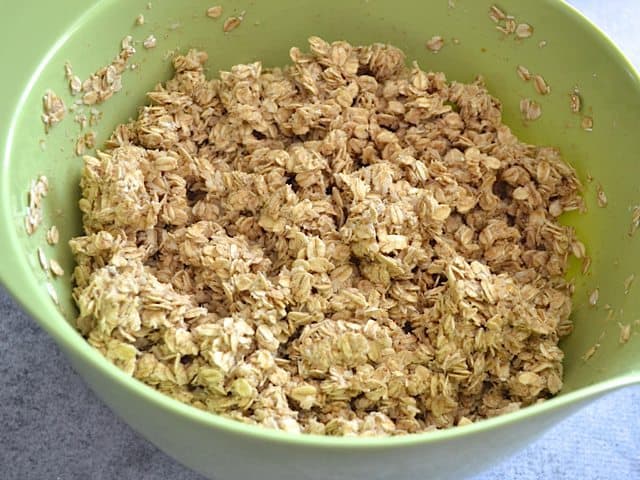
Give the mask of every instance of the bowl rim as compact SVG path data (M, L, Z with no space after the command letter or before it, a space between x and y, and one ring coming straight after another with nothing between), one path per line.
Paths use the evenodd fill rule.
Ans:
M615 389L640 382L640 369L597 383L519 410L464 426L413 434L388 437L337 437L312 434L295 434L241 422L185 404L124 373L95 349L71 326L58 309L54 308L44 288L37 288L37 281L30 275L27 260L23 255L6 255L21 250L15 220L6 207L0 209L0 250L3 254L3 261L0 265L0 282L30 316L66 351L73 352L74 356L130 393L152 403L155 407L225 433L277 443L329 448L374 449L424 445L453 439L463 435L477 434L504 427L549 412L555 411ZM39 63L21 94L6 125L6 136L0 139L0 205L10 205L8 172L18 118L38 78L51 59L79 26L86 15L102 3L95 1L52 46ZM640 76L626 57L608 37L579 11L564 0L545 0L546 6L561 9L594 34L594 41L601 43L620 66L632 76L640 94Z

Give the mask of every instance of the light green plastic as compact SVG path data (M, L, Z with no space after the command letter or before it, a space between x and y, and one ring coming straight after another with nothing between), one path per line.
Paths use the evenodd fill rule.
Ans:
M635 324L628 344L619 345L619 326L640 318L640 238L628 237L632 208L640 202L638 127L640 123L640 82L636 73L614 46L595 28L560 0L500 1L501 8L534 26L534 36L526 41L502 36L488 17L489 0L454 0L452 9L446 0L377 0L187 1L153 0L149 10L146 0L58 0L54 2L24 0L4 5L0 33L4 65L0 103L0 277L4 285L55 340L97 395L141 434L185 465L215 479L261 480L461 478L498 462L586 403L608 391L640 381L640 327ZM140 67L123 75L124 89L99 108L105 115L96 130L100 144L117 123L127 120L145 100L145 92L172 73L166 52L196 47L209 51L209 75L237 63L262 60L267 67L285 64L291 45L305 46L308 35L319 35L329 40L345 39L356 44L387 41L400 47L424 68L445 71L450 79L469 81L482 73L490 90L503 101L505 121L526 141L558 146L584 182L588 213L564 218L576 228L593 259L590 273L583 277L575 265L575 331L565 342L565 387L559 396L542 404L473 425L424 434L384 439L330 438L286 434L241 424L185 406L124 375L84 342L48 297L35 251L40 245L70 273L73 263L66 241L81 231L77 206L81 160L72 153L79 127L69 117L45 136L40 118L42 94L50 87L71 102L63 74L63 63L68 59L83 78L116 56L121 38L130 33L139 42L152 32L158 38L158 46L150 51L140 47L131 61ZM45 202L45 223L33 237L27 237L23 225L29 182L42 173L50 179L51 191ZM541 97L515 74L519 63L544 76L553 89L550 95ZM568 94L577 86L582 94L584 112L595 119L592 133L580 129L580 117L570 112ZM541 119L526 126L520 118L518 103L525 96L541 101L543 112ZM54 282L67 317L73 316L69 274ZM246 11L242 25L228 35L221 32L224 17ZM44 233L53 222L60 228L61 242L55 247L45 246ZM427 51L425 43L432 35L443 35L446 45L437 55ZM206 18L205 10L216 3L224 6L223 19ZM595 202L597 184L601 184L608 197L608 206L600 209ZM588 307L588 292L597 287L600 291L599 308ZM638 284L625 296L624 281L631 273L639 276ZM580 358L597 342L601 345L590 360ZM143 26L133 25L140 12L147 18Z

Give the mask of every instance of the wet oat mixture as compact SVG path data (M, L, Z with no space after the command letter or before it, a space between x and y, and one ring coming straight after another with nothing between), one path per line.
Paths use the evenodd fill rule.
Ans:
M263 70L260 63L236 66L209 81L202 71L208 55L194 50L174 58L175 77L148 94L151 104L142 108L136 121L118 126L102 152L84 159L81 201L85 234L70 241L77 260L74 295L79 309L77 327L90 343L128 374L185 403L249 423L288 431L333 435L394 435L462 425L523 407L553 395L562 387L562 357L557 341L570 332L571 286L563 279L569 255L585 252L571 229L557 222L562 212L582 208L577 177L555 149L521 143L501 121L501 105L480 83L448 82L444 75L406 66L403 52L383 44L360 47L313 38L309 54L292 47L290 67Z

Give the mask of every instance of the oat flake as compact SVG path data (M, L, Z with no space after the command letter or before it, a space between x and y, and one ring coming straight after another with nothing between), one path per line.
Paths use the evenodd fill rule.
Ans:
M440 51L444 45L444 39L440 36L433 36L426 44L427 48L432 52L436 53Z
M223 10L222 6L217 5L219 6L213 6L207 9L206 13L208 17L215 19L219 18L222 14Z

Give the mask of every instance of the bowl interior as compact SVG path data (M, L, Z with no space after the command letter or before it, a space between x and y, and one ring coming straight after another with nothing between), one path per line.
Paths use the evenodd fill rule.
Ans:
M467 82L482 74L491 92L503 102L505 122L526 142L558 146L566 160L576 168L584 186L587 214L567 214L563 220L575 227L593 262L586 276L575 261L569 276L575 280L574 333L562 343L566 351L564 393L616 376L640 372L640 325L634 323L640 316L640 280L625 291L625 281L639 272L640 256L636 238L629 235L633 208L640 203L640 164L637 160L636 129L640 119L640 84L631 67L604 36L563 3L552 0L533 2L501 1L502 9L534 27L533 37L521 40L498 32L487 14L492 1L460 0L430 2L367 0L332 1L284 0L278 2L232 1L155 2L106 0L77 12L75 21L55 39L45 32L35 34L56 42L48 52L44 46L29 54L39 66L34 70L10 124L0 180L0 236L20 275L19 283L5 267L0 266L3 280L49 331L55 331L71 342L84 342L67 324L75 315L69 279L74 264L66 241L82 231L77 203L82 160L73 152L80 129L71 112L46 135L41 120L43 92L51 88L70 106L74 100L67 87L62 66L68 60L82 79L116 57L122 37L133 35L137 52L129 62L138 68L124 72L122 90L97 108L103 117L94 128L100 146L116 125L135 115L148 90L171 75L170 55L196 46L209 52L208 73L211 77L234 64L262 60L266 67L287 64L290 46L306 48L306 38L316 34L328 40L344 39L356 44L387 42L404 49L409 60L417 60L423 69L446 72L448 78ZM44 221L36 233L28 237L23 225L30 182L43 174L49 178L50 192L44 202ZM38 264L37 247L62 264L66 274L53 282L62 308L56 309L46 292L47 277ZM518 64L544 76L552 90L548 96L537 95L531 82L523 82L515 72ZM540 120L526 124L520 116L519 101L526 97L537 100L544 111ZM245 12L242 25L227 34L222 31L224 19ZM425 48L425 42L435 35L441 35L446 43L437 55ZM582 100L582 114L571 113L569 94L578 87ZM46 230L55 223L62 239L57 246L46 245ZM222 5L225 11L220 19L207 18L204 11L214 3ZM631 324L632 336L626 345L619 344L620 324ZM598 207L595 196L600 185L608 198L607 208ZM158 39L156 48L144 49L141 42L152 33ZM593 117L593 132L581 128L582 115ZM596 287L600 293L597 307L589 306L588 296ZM599 347L587 362L582 357L598 343ZM145 15L144 26L134 25L137 14Z

